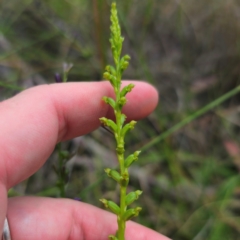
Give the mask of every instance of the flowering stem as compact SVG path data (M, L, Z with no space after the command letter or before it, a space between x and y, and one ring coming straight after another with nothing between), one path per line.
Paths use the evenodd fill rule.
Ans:
M117 110L115 112L116 122L119 130L115 136L117 144L117 149L119 149L119 151L117 151L118 160L120 168L120 172L121 176L124 176L125 172L126 174L124 163L124 139L121 135L120 129L121 130L122 129L121 118L121 109L120 111L118 107ZM118 231L117 236L119 240L124 239L125 227L126 223L123 218L123 216L126 210L125 202L126 194L126 189L127 191L126 185L128 184L128 180L127 182L121 182L120 185L120 214L118 217ZM118 102L119 100L119 93L115 101ZM123 148L121 151L121 146L123 146ZM128 175L127 173L127 177L128 179ZM117 91L120 92L120 91L121 90Z
M100 199L101 202L114 213L117 215L118 229L115 236L111 235L108 237L113 240L125 240L125 233L126 221L138 215L141 209L140 207L127 209L129 205L137 199L142 192L138 190L127 194L127 188L129 181L129 176L128 169L133 162L137 160L140 151L137 151L129 156L125 159L124 153L125 151L124 141L125 135L129 130L133 129L136 123L135 121L125 124L126 117L122 112L122 107L126 104L127 100L125 96L133 89L134 85L130 84L126 86L121 90L121 80L123 71L127 68L130 58L128 55L121 57L122 43L124 39L121 35L121 30L119 24L117 15L116 4L113 2L111 10L111 36L110 40L113 58L114 60L115 66L107 66L104 74L104 78L109 81L113 88L115 93L115 100L106 96L102 99L113 108L115 116L115 122L104 117L100 119L101 123L109 128L114 134L116 142L116 151L119 164L119 172L112 169L105 169L106 174L120 185L120 203L119 205L111 201L104 199Z

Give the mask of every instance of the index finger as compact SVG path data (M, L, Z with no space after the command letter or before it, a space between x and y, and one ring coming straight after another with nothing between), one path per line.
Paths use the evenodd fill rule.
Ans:
M95 129L100 125L99 118L105 116L111 116L111 112L109 106L102 101L102 96L113 96L112 88L108 82L86 82L84 83L74 83L43 85L24 91L13 98L5 101L0 104L0 130L1 134L0 139L0 153L1 157L0 166L0 179L8 188L27 178L40 168L52 152L57 142L65 140L86 134ZM151 113L156 106L158 98L157 92L151 85L141 82L134 82L136 86L127 96L128 102L124 109L124 113L127 115L128 119L139 119L144 117Z

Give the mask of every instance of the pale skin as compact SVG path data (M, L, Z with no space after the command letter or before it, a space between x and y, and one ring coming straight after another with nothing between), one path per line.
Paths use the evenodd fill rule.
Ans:
M22 92L14 97L0 103L0 204L0 239L4 220L7 214L13 240L94 240L107 240L109 234L114 234L117 227L116 216L109 212L97 208L86 203L67 199L58 199L39 197L27 197L7 198L7 190L33 174L43 165L53 151L56 144L61 141L65 141L88 133L100 127L99 117L111 117L112 113L109 106L101 100L103 96L113 96L112 88L108 82L92 82L90 83L71 83L44 85L32 88ZM158 101L157 91L147 83L139 82L134 82L135 86L132 92L127 95L128 103L123 109L129 120L137 120L145 117L153 111ZM126 240L167 240L168 238L154 231L133 222L128 221L126 232Z

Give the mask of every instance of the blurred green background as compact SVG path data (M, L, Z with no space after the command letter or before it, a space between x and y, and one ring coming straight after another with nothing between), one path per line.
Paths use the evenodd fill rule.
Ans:
M173 129L170 134L165 134L168 130L200 109L239 85L240 75L240 0L203 0L199 1L181 0L121 0L117 1L122 32L125 38L123 52L132 56L130 66L124 75L124 79L140 79L154 85L160 91L160 103L154 113L138 123L134 131L127 137L127 152L131 153L140 148L144 149L138 162L132 166L129 190L143 189L144 193L136 204L142 206L143 210L136 221L154 229L174 239L185 240L199 240L240 239L240 175L240 127L240 95L236 94L208 111L200 113L198 118L189 120L187 125ZM111 0L27 0L15 1L1 0L0 5L0 101L10 97L22 90L33 86L54 82L54 73L62 73L62 64L66 62L75 64L68 76L69 81L101 81L104 66L111 61L111 55L109 41L109 12ZM117 165L113 136L102 128L90 134L62 144L61 148L68 154L66 167L68 171L66 194L68 198L80 197L82 201L102 207L98 199L104 197L118 201L118 192L113 181L105 177L103 168ZM58 151L56 150L46 164L33 176L10 191L9 195L36 195L58 197L60 192L56 186L57 178L52 166L58 166Z

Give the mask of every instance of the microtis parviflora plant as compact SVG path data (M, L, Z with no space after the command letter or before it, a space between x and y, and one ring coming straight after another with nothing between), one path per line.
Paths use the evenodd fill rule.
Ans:
M125 240L125 235L126 221L138 215L141 210L141 207L131 208L128 206L132 203L141 195L142 191L139 190L127 193L127 189L129 181L129 172L128 170L132 163L137 160L141 151L137 151L126 157L124 156L125 148L124 138L127 132L135 127L136 121L132 121L126 124L126 117L122 112L122 108L127 102L126 95L133 89L134 85L130 84L121 89L121 84L122 74L129 64L130 57L128 54L121 57L122 45L124 39L121 35L121 30L117 14L116 3L112 3L111 10L111 28L110 26L111 34L110 41L114 65L115 66L108 65L105 70L104 75L104 79L108 80L114 89L115 95L115 99L104 96L103 100L113 108L115 116L115 122L104 117L100 118L101 123L109 128L115 137L116 143L116 152L119 164L118 170L107 168L105 171L107 175L119 184L120 188L120 199L119 204L115 203L112 201L104 199L100 199L104 206L113 212L117 217L118 229L115 235L116 236L110 235L108 239L115 240Z

